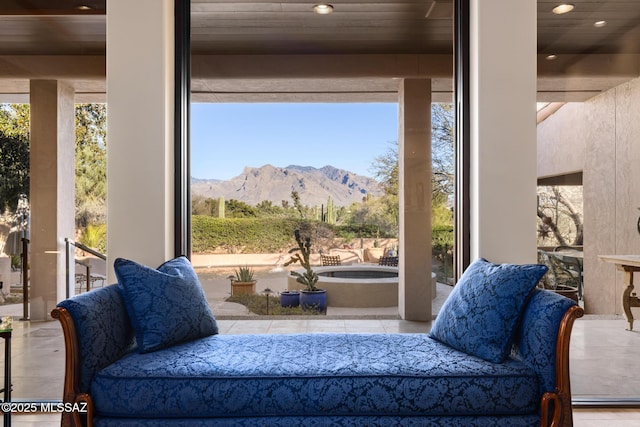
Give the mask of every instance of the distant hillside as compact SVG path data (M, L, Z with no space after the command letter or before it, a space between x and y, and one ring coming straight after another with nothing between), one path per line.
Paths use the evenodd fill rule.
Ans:
M192 194L206 197L215 198L222 196L227 200L234 199L242 201L254 206L265 199L279 205L283 199L292 203L291 194L293 190L297 191L303 205L313 206L325 203L330 195L336 206L347 206L354 202L360 202L367 194L376 195L382 195L381 187L375 180L330 166L319 168L291 165L281 169L268 164L259 168L246 167L242 174L227 181L217 180L192 179L191 184Z

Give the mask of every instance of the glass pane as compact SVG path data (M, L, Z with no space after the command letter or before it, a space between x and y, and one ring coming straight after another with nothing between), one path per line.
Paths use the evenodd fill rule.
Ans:
M83 7L57 2L44 13L37 4L19 3L0 6L0 26L3 38L0 55L5 55L5 75L0 75L0 111L3 142L16 156L2 156L3 165L11 170L11 185L2 187L11 193L2 196L3 228L0 237L4 250L11 252L11 269L16 269L22 262L19 256L21 249L16 247L16 233L29 238L31 278L36 284L32 292L33 298L56 299L57 288L68 286L47 265L63 265L48 258L65 256L64 240L87 244L87 250L74 252L71 244L71 275L77 264L77 292L86 288L79 283L104 283L105 263L88 252L94 250L104 253L106 249L106 90L105 77L95 65L97 59L106 54L106 8L103 2L90 2ZM23 281L8 272L5 276L8 290ZM74 263L74 257L88 266ZM12 242L4 243L7 234ZM29 224L37 227L29 232Z
M586 313L585 318L576 323L572 338L571 358L572 390L574 400L640 399L640 381L634 373L640 364L631 354L631 333L624 330L630 326L623 316L622 294L626 285L614 265L600 259L602 255L638 254L640 242L637 238L638 202L633 198L639 177L635 164L640 153L636 142L640 133L636 106L640 97L640 81L631 69L637 66L637 60L626 61L639 53L637 6L614 1L576 3L573 11L562 14L552 13L553 4L539 0L538 5L538 182L538 254L550 267L543 286L571 288L568 296L578 298Z
M192 1L191 28L192 69L191 144L193 261L221 299L234 292L235 271L246 264L255 269L257 294L267 287L275 293L299 284L288 276L288 271L301 265L284 265L291 258L287 251L295 245L293 230L298 227L313 240L312 265L321 269L337 262L376 271L381 263L397 270L402 246L398 239L399 206L398 195L398 91L401 78L430 75L413 68L423 52L452 52L452 4L416 4L409 9L399 4L380 5L364 4L336 5L329 16L316 15L310 6L290 3L272 6ZM432 80L433 121L433 143L433 262L443 301L452 286L453 110L451 106L451 77ZM397 284L391 302L363 308L365 315L398 316ZM429 66L451 67L450 58L441 57ZM398 61L397 54L406 54L407 62ZM204 268L218 265L215 272ZM370 276L370 270L358 274ZM380 25L381 14L387 16Z

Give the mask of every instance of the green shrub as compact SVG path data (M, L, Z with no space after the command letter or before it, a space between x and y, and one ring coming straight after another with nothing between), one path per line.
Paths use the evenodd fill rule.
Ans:
M397 237L384 232L378 225L372 224L347 224L343 225L339 225L334 227L336 235L339 237L347 239L360 238L390 238Z
M79 240L80 243L90 248L102 253L106 253L106 242L107 228L106 224L89 224L83 231L81 236Z
M304 310L300 307L283 307L280 305L278 296L274 294L269 297L269 301L268 312L267 309L267 299L266 295L242 295L227 297L227 301L241 304L247 307L248 310L255 314L262 315L318 315L322 313L312 310Z
M286 252L296 243L293 237L295 229L299 229L301 233L312 238L316 249L322 247L331 247L334 237L345 238L351 240L355 238L385 238L389 237L380 232L377 226L368 224L354 225L333 225L313 220L303 220L288 218L218 218L209 216L195 215L192 218L192 244L194 253L211 253L215 252L234 253L271 253ZM433 255L443 258L450 255L453 244L453 226L448 226L433 227L432 234Z
M438 252L439 253L446 252L453 248L454 240L453 226L439 226L432 229L432 249L434 253Z
M434 267L434 272L436 272L438 281L447 283L445 282L453 276L453 256L454 234L452 226L440 226L432 228L432 256L442 264L438 268Z
M300 228L316 230L317 225L309 222L286 218L218 218L207 216L194 215L192 219L192 244L194 253L210 253L216 251L230 253L273 253L287 251L294 243L293 234L295 229Z

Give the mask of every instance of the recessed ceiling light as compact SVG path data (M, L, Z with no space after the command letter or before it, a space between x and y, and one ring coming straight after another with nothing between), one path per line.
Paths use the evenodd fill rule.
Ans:
M545 57L545 59L550 61L553 60L557 59L557 55L555 54L550 54Z
M572 4L560 4L558 5L551 10L555 14L564 14L569 12L573 10L575 6Z
M85 11L92 10L93 8L91 6L87 5L78 5L74 8L78 10Z
M607 25L607 21L603 20L599 21L594 22L594 27L600 28L605 26Z
M316 14L320 14L323 15L332 13L334 9L332 5L328 4L317 4L313 6L313 9Z

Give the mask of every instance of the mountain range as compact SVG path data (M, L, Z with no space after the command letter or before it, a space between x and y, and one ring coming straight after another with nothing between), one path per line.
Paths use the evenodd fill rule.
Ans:
M266 199L280 206L282 199L292 203L291 194L294 190L298 192L302 204L312 206L326 204L329 196L333 199L335 206L347 206L355 202L361 202L363 198L369 194L374 196L381 195L382 191L379 183L373 179L330 166L320 168L292 165L283 168L270 165L265 165L258 168L246 166L241 174L229 180L217 180L192 178L191 183L192 194L212 198L218 198L222 196L227 200L234 199L245 202L250 205L255 205Z

